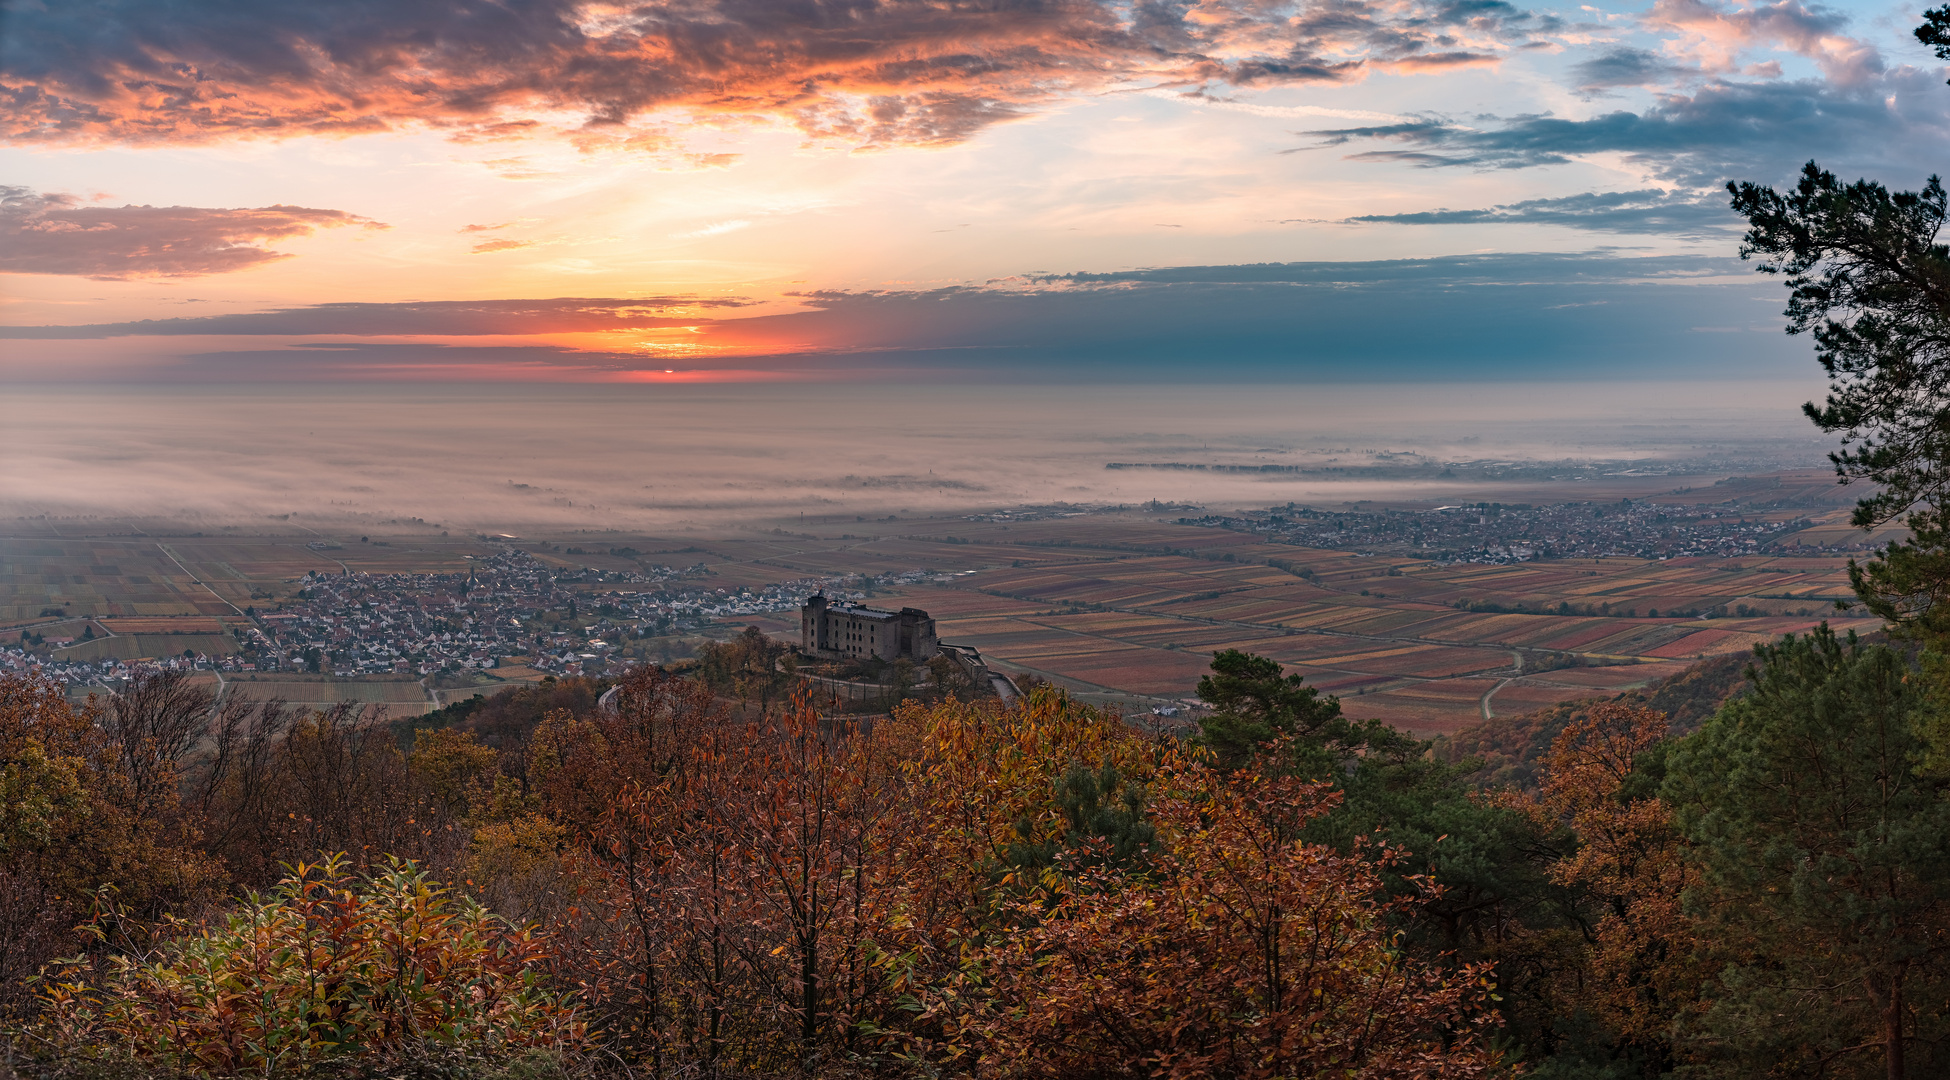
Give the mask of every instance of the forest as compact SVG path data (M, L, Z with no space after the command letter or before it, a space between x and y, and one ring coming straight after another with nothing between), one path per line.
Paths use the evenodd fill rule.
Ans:
M1624 698L1563 711L1531 782L1483 782L1480 757L1447 757L1383 724L1359 721L1268 659L1221 651L1198 690L1212 708L1192 737L1149 734L1045 685L1014 702L910 702L881 715L837 715L804 693L758 705L733 641L691 676L640 667L602 709L599 682L561 679L400 724L350 708L310 713L211 693L172 673L77 706L47 681L9 676L0 690L0 985L8 1067L18 1077L221 1076L605 1077L610 1076L1939 1076L1950 992L1941 975L1943 930L1950 925L1950 742L1930 653L1838 638L1824 630L1761 650L1741 693L1682 737L1663 712Z

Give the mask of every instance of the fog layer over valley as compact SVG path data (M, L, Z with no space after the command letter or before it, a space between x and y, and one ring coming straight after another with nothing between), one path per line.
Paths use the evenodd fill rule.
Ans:
M11 466L0 480L0 517L116 516L239 525L275 518L297 522L518 531L524 527L692 527L819 516L962 512L1025 504L1178 502L1207 506L1477 497L1554 488L1575 499L1577 483L1633 471L1688 477L1820 465L1826 445L1794 408L1818 387L1786 384L1692 384L1682 393L1649 384L1187 387L893 385L485 386L336 385L307 388L8 387L0 398Z

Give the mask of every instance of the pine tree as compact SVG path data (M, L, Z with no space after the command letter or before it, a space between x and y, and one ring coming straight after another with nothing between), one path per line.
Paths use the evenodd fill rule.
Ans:
M1721 1074L1941 1076L1950 1061L1938 1048L1950 1030L1950 991L1939 971L1950 907L1950 805L1943 784L1916 775L1924 745L1913 724L1924 697L1900 653L1836 636L1826 627L1761 649L1752 693L1733 701L1673 750L1662 794L1692 845L1704 880L1687 901L1700 926L1740 958L1719 972L1720 989L1692 1037Z

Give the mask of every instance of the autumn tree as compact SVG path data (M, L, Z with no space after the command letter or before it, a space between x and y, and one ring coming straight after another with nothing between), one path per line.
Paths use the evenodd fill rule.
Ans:
M1412 901L1389 900L1376 870L1395 856L1385 846L1349 856L1301 839L1299 825L1329 809L1338 797L1328 786L1291 777L1225 776L1188 763L1167 776L1153 810L1161 835L1143 879L1107 863L1081 874L1047 913L1035 908L1023 931L996 939L979 957L992 996L987 1006L964 1019L960 1037L980 1050L982 1074L1047 1077L1272 1077L1325 1075L1388 1078L1487 1075L1497 1064L1483 1040L1491 984L1479 968L1446 973L1399 951L1390 915Z
M869 945L891 889L887 880L899 779L892 758L871 753L870 741L824 718L803 698L763 718L733 718L700 683L647 672L625 680L614 717L554 717L535 733L528 770L543 802L579 841L570 869L579 877L576 932L598 1002L594 1018L622 1047L659 1067L677 1060L753 1070L780 1070L852 1052L864 1013L879 1008L880 976Z
M748 812L735 820L735 836L746 872L754 876L751 892L758 915L775 931L783 946L747 960L772 992L774 1006L795 1018L802 1058L808 1061L830 1044L846 1045L854 1022L871 1006L879 977L866 946L879 920L891 845L884 833L894 822L894 779L856 738L822 729L822 719L802 695L776 718L746 773Z
M103 723L109 706L72 707L48 684L0 685L0 916L29 910L34 893L10 900L8 872L53 894L91 899L96 882L124 890L102 909L164 930L121 966L98 951L66 981L55 1011L71 1042L95 1036L147 1061L206 1062L211 1072L266 1068L265 1048L286 1038L306 1067L346 1066L344 1032L385 1049L365 1065L410 1066L413 1024L476 1031L505 1019L529 1032L506 1044L581 1046L582 1024L607 1061L635 1073L1030 1075L1478 1075L1496 1064L1486 1046L1492 971L1419 932L1445 901L1464 940L1487 923L1465 843L1444 864L1465 887L1452 896L1392 839L1312 836L1372 774L1393 779L1367 806L1375 833L1425 838L1439 852L1456 813L1449 772L1414 773L1417 745L1299 721L1286 688L1243 688L1239 716L1267 689L1274 745L1245 747L1245 768L1207 766L1207 751L1139 734L1115 714L1038 685L1017 701L906 703L867 724L825 714L804 696L765 710L730 707L708 683L645 667L622 679L612 708L553 708L493 728L474 724L492 700L409 725L348 707L320 712L238 698L166 708L129 702L119 726ZM182 922L159 919L170 836L190 843L177 860L269 888ZM1309 780L1293 743L1310 739L1335 780ZM69 857L89 837L114 858L99 871ZM548 926L548 940L488 918L488 908ZM137 805L156 807L175 833L129 820ZM1438 788L1440 811L1408 812Z
M1056 866L1057 856L1104 857L1123 866L1139 860L1155 835L1145 810L1149 787L1165 747L1137 736L1116 714L1077 701L1045 684L1007 707L996 699L925 706L911 703L875 726L871 750L897 766L902 777L904 828L890 833L897 903L910 921L901 948L944 965L934 973L946 979L957 968L960 947L1008 923L1001 909Z
M793 1060L774 1034L778 1025L763 1014L743 967L755 926L732 828L739 809L737 768L750 726L715 709L665 718L678 752L662 759L666 767L626 782L601 814L585 827L570 867L580 897L576 928L593 963L585 965L602 1024L616 1045L659 1067L688 1059L709 1068L768 1068Z
M457 817L466 817L476 805L490 798L493 785L498 776L499 755L494 749L481 745L473 732L455 728L444 728L418 733L406 761L418 784L435 803Z
M77 716L51 683L0 674L0 980L0 1008L18 1008L26 1001L22 982L47 961L75 944L69 930L80 917L79 905L94 884L62 879L67 844L88 835L92 808L90 734L86 716Z
M408 725L414 731L455 726L474 733L481 744L498 749L515 749L550 712L563 711L582 716L595 711L599 699L610 684L608 680L586 677L547 677L539 683L506 687L491 695L475 694L413 719Z
M279 774L279 750L283 736L297 713L282 702L248 702L239 695L228 696L206 729L204 747L184 786L186 805L197 821L202 849L223 862L231 879L250 885L267 885L276 879L276 862L285 852L268 844L284 827L278 823L284 793Z
M0 972L19 980L54 956L89 944L73 936L72 928L83 921L98 897L128 916L106 947L144 947L149 925L170 909L211 899L220 880L220 867L195 849L196 837L181 811L172 757L147 740L121 741L98 698L79 705L69 702L58 685L40 677L0 673L0 920ZM23 1005L19 983L11 980L0 994L0 1006Z
M1304 836L1353 858L1364 844L1385 839L1397 855L1377 871L1393 895L1418 901L1402 909L1407 944L1453 968L1473 962L1492 963L1508 992L1499 997L1506 1021L1527 1040L1549 1027L1552 1003L1538 985L1557 974L1563 942L1549 933L1566 925L1569 891L1546 878L1546 866L1564 850L1563 826L1480 795L1461 779L1470 767L1437 760L1427 744L1376 720L1358 723L1343 716L1338 699L1324 697L1269 659L1230 649L1217 654L1198 691L1216 710L1201 722L1200 743L1214 751L1220 764L1238 766L1258 759L1260 767L1322 780L1341 792L1332 810L1309 819ZM1432 878L1444 886L1430 895L1419 884Z
M121 777L121 795L130 814L148 818L174 813L180 802L177 787L193 750L209 728L216 695L209 687L191 682L188 672L159 671L137 674L121 690L107 697L98 722L104 741L117 760Z
M926 664L931 679L939 695L965 698L981 695L979 689L974 687L961 666L944 651L929 659Z
M743 702L757 701L761 709L767 708L786 693L794 677L780 668L789 651L783 644L773 641L755 626L749 626L730 642L707 642L698 649L697 676L720 692L734 696Z
M1711 953L1680 906L1686 890L1700 880L1671 808L1659 796L1669 724L1665 713L1617 700L1587 709L1557 734L1545 759L1540 808L1571 828L1576 846L1549 869L1553 880L1580 891L1590 918L1586 976L1564 1004L1590 1012L1612 1045L1602 1053L1635 1074L1663 1076L1680 1063L1672 1038L1674 1024L1700 1010L1706 963Z
M206 927L183 926L148 956L107 964L106 971L86 979L81 960L57 965L43 992L43 1013L27 1031L29 1049L70 1066L86 1061L132 1064L143 1075L314 1075L324 1066L352 1066L361 1075L459 1074L469 1066L492 1065L534 1049L575 1050L585 1045L583 1025L568 997L546 985L550 943L533 929L511 927L410 864L392 859L371 875L352 876L341 859L299 865L272 891L248 894L225 917Z
M346 702L320 710L293 710L278 702L267 702L215 718L206 759L190 778L213 852L220 855L240 884L265 886L282 876L281 864L344 852L362 869L391 854L448 866L460 839L441 817L441 797L418 785L394 727L381 711Z

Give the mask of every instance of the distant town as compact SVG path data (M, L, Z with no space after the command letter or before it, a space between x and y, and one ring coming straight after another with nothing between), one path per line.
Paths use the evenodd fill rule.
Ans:
M1770 516L1732 502L1696 507L1624 498L1614 503L1574 502L1547 505L1475 503L1422 510L1325 511L1293 506L1177 519L1180 524L1248 531L1301 546L1416 556L1438 562L1504 564L1540 559L1612 556L1652 559L1753 554L1773 541L1816 524L1811 518ZM1803 554L1861 550L1860 542L1846 549L1810 545L1796 549Z
M796 609L816 591L844 601L864 598L863 585L911 583L932 576L926 571L868 579L857 575L803 579L750 588L713 588L703 563L684 568L656 566L637 573L592 569L554 570L525 551L510 549L478 560L469 573L427 574L309 573L300 580L296 601L270 610L247 609L252 625L234 630L236 652L217 655L193 652L145 661L62 659L62 638L0 649L0 669L23 671L31 667L70 684L110 684L143 669L237 672L303 672L348 677L392 674L422 676L518 664L552 675L598 674L608 669L629 641L699 632L717 620Z

